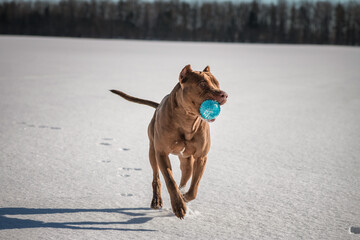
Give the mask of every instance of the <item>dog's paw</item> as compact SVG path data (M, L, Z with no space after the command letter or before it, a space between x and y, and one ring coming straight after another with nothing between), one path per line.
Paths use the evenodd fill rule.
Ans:
M183 194L183 198L185 202L189 202L195 199L195 196L194 195L189 193L188 191L187 193Z
M154 197L152 200L151 204L151 208L156 209L161 209L163 205L162 199L159 195L158 197Z
M187 210L186 205L182 197L179 197L175 199L177 200L171 201L172 205L172 208L174 213L178 218L183 219L185 217L186 211Z

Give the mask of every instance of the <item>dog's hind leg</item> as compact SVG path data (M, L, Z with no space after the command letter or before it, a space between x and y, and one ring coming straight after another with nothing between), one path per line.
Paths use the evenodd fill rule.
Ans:
M179 188L181 189L185 187L192 174L193 169L194 157L192 156L185 158L181 156L179 156L180 163L180 167L182 174L180 183Z
M149 156L150 162L153 172L153 180L152 184L153 192L153 197L151 203L151 208L155 209L159 209L162 208L163 204L161 196L161 184L159 176L159 168L158 164L156 160L154 147L152 141L150 141Z

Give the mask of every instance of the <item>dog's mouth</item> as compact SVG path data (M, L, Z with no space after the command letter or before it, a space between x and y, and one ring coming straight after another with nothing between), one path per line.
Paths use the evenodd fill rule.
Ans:
M219 105L224 105L227 101L227 99L226 98L222 99L224 100L218 101Z

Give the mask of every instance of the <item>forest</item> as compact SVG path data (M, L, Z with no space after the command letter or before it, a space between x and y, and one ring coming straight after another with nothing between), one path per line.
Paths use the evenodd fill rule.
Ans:
M257 1L237 3L231 2L197 2L191 3L179 0L145 2L136 0L102 1L93 0L89 1L63 0L57 2L41 1L13 1L0 2L0 34L23 35L56 36L98 38L143 39L154 40L197 41L261 43L325 44L350 45L360 45L360 3L356 2L339 3L333 4L327 1L290 3L284 0L280 0L275 3L264 3Z

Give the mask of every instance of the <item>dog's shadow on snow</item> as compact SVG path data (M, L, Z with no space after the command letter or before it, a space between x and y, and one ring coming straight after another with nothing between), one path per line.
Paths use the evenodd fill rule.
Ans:
M130 228L123 228L113 227L113 225L132 225L143 224L155 218L147 216L146 211L150 211L150 208L125 208L103 209L64 209L42 208L0 208L0 230L13 229L38 228L58 228L80 230L107 230L130 231L156 231L156 230L137 228L132 229ZM96 222L97 221L69 222L49 222L27 219L23 219L23 215L65 214L71 213L75 214L78 213L115 213L124 214L131 217L129 220L125 221ZM22 218L10 217L12 215L21 215ZM110 225L112 227L105 227Z

